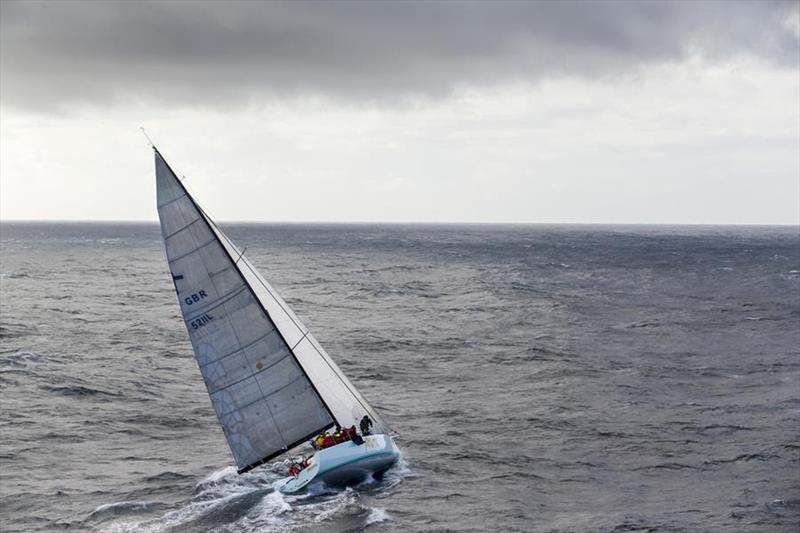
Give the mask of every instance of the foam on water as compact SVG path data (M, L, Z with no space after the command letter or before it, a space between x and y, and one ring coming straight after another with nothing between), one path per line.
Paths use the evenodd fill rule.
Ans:
M110 533L135 532L159 533L167 531L197 530L250 532L285 531L306 526L310 523L322 523L342 513L364 516L364 526L389 519L384 511L371 509L363 502L360 494L352 488L338 490L327 488L314 492L285 495L271 487L281 478L279 472L284 466L280 461L238 476L233 466L214 471L195 485L194 494L189 501L159 517L135 521L114 518L119 515L134 514L153 509L154 502L119 502L101 505L87 518L87 524L99 521L115 520L102 526L102 530ZM386 472L384 481L369 480L360 487L368 486L368 491L375 493L387 490L395 485L411 471L404 462Z
M27 370L42 362L43 357L40 355L30 351L16 351L11 353L0 354L0 372L19 372Z
M108 531L142 531L155 533L164 531L187 530L212 530L229 526L241 522L256 522L262 527L277 527L283 524L280 515L292 508L278 493L272 492L269 486L271 475L266 472L245 476L237 476L234 468L228 467L214 472L196 484L194 494L189 501L157 518L134 522L125 521L106 526Z
M154 509L162 506L158 502L146 501L121 501L102 505L97 508L89 515L88 520L105 519L121 514L131 514Z
M391 519L390 515L383 509L373 508L370 512L365 522L365 525L369 525L383 522L387 521Z

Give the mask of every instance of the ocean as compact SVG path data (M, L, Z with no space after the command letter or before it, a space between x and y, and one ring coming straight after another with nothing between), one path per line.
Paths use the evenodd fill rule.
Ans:
M404 459L382 479L344 490L289 496L274 492L270 484L286 474L282 459L238 477L198 371L179 312L156 224L4 223L0 227L0 521L1 531L428 532L796 531L800 529L800 230L796 227L490 225L424 225L222 224L369 400L397 431Z

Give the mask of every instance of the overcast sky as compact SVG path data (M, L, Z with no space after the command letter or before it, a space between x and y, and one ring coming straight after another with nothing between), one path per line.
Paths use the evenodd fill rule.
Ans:
M138 127L143 126L211 215L225 221L531 222L800 224L800 2L323 2L2 2L0 6L0 217L4 219L156 220L152 154Z

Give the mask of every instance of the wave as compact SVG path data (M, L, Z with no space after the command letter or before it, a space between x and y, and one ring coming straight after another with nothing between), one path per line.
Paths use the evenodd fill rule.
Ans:
M45 357L34 352L28 351L16 351L11 353L0 354L0 372L15 372L25 371L43 362ZM2 337L3 328L0 326L0 337Z
M418 345L410 340L396 339L390 339L382 338L370 335L364 338L361 338L353 342L353 346L366 351L385 352L416 348Z
M752 431L753 428L745 426L738 425L722 424L711 424L700 427L700 432L715 431L725 434L738 431Z
M26 334L38 332L38 328L35 325L31 324L12 322L4 322L0 324L0 338L10 338L22 336Z
M1 274L0 273L0 277L7 279L21 279L32 278L32 276L26 273L9 272L5 272Z
M91 512L88 518L90 520L100 520L121 515L134 514L140 513L146 511L151 511L165 506L161 503L148 501L122 501L101 505Z
M367 267L352 270L347 272L347 275L350 275L354 277L360 277L378 274L401 273L427 270L429 271L434 269L434 267L427 265L387 265L389 266L375 267L371 268ZM321 280L317 279L312 281L315 283L321 283L328 284L329 280Z
M84 386L76 385L78 386L64 386L60 387L48 386L42 386L41 388L54 394L71 397L99 396L118 397L123 396L120 394Z
M200 428L204 426L204 419L180 415L149 412L119 418L119 421L125 424L130 424L136 427L140 427L144 426L170 428L174 429L183 428Z
M714 466L732 463L756 461L768 461L766 460L777 458L778 456L771 454L766 454L754 453L752 454L741 454L732 458L712 460L703 462L703 466Z
M662 324L657 321L642 321L634 323L624 326L629 329L648 328L657 328L662 327Z
M672 462L662 463L634 468L633 471L661 470L695 470L699 468L692 465L682 463Z
M372 524L385 522L391 520L391 516L383 509L377 508L372 508L365 522L365 526L368 526Z
M168 481L175 481L186 480L191 478L191 476L171 471L167 471L151 476L144 478L144 482L149 483L161 482Z

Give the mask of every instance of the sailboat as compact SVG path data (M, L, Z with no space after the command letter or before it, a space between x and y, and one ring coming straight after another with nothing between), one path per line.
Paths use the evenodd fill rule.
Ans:
M157 188L157 207L168 263L181 311L201 374L239 473L245 473L311 440L317 452L293 464L289 476L276 483L276 489L288 494L319 485L336 486L360 482L370 476L378 477L398 461L399 453L385 421L369 404L274 289L258 272L244 254L200 207L154 145Z

